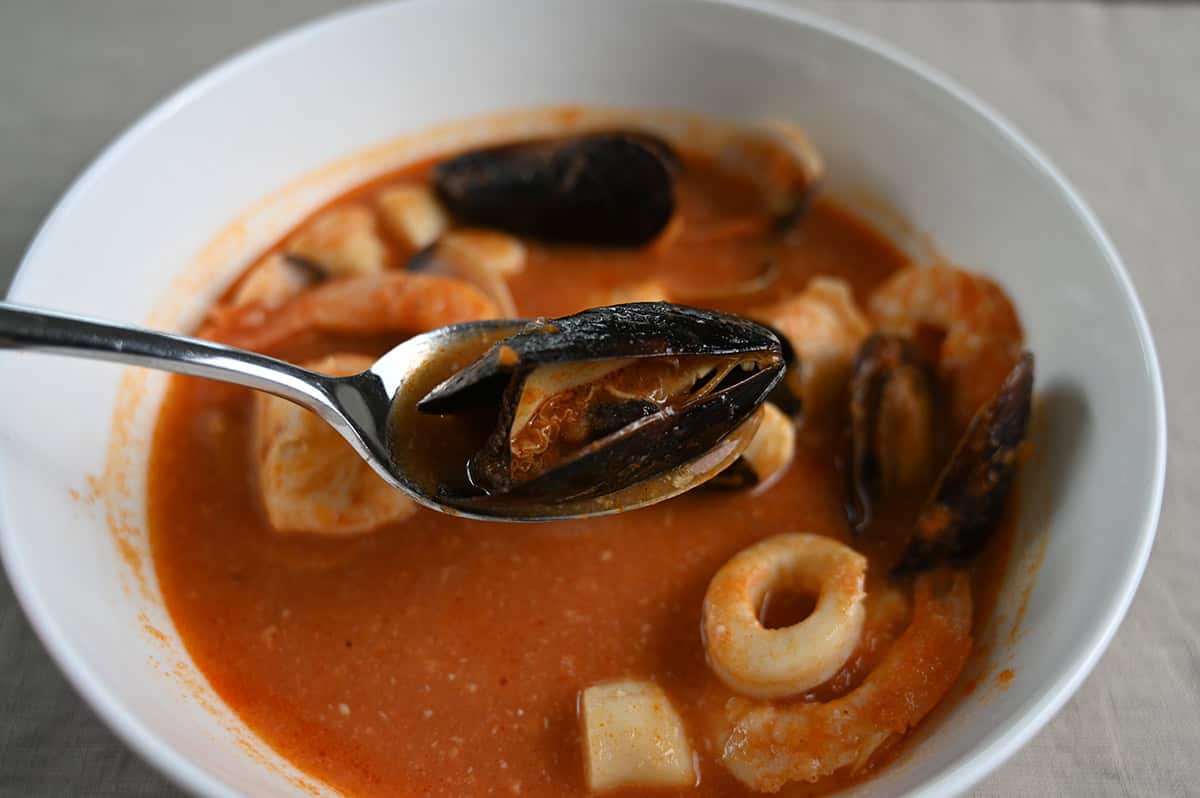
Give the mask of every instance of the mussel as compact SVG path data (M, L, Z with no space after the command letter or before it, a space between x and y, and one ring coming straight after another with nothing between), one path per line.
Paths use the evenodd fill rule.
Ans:
M1010 372L995 395L976 413L935 484L931 496L918 516L912 537L895 571L900 574L915 572L944 563L962 565L981 551L1002 515L1015 473L1022 460L1025 436L1031 411L1034 370L1033 356L1026 351Z
M980 552L1002 516L1012 481L1020 462L1031 409L1033 386L1033 356L1024 352L995 394L977 411L947 458L943 442L948 433L946 397L940 395L934 368L915 342L899 335L876 333L866 339L857 355L850 383L847 457L842 461L846 479L845 511L852 531L859 536L867 532L885 501L895 511L916 512L914 527L893 573L901 576L945 564L963 565Z
M881 499L902 490L920 489L926 485L932 473L936 445L935 422L937 399L933 369L917 346L905 337L876 332L865 340L856 357L849 387L849 456L846 470L848 482L846 512L852 531L861 535L873 520L875 504Z
M478 412L479 408L497 408L493 430L466 466L469 483L484 497L535 497L548 505L615 493L702 457L749 420L784 373L780 342L768 329L740 317L654 301L590 309L565 318L532 321L516 334L495 342L481 357L434 388L416 404L419 412L439 414Z
M505 144L470 151L436 164L431 177L442 204L460 221L550 241L606 246L637 246L652 240L667 224L675 210L674 175L681 161L668 143L644 132L615 130Z

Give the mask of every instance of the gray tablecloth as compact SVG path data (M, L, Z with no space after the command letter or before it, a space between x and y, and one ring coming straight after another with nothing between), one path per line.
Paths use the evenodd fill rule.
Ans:
M1050 154L1090 201L1126 259L1154 328L1166 377L1171 450L1166 500L1154 556L1130 614L1098 668L1067 707L1032 743L977 788L975 795L1158 796L1200 794L1200 543L1192 525L1198 516L1196 484L1200 474L1200 364L1195 343L1200 277L1200 6L1182 3L823 1L808 5L887 39L951 74L995 106ZM138 114L199 71L266 35L337 7L333 0L107 0L0 0L0 283L3 287L40 221L73 175ZM38 643L0 576L0 796L165 796L179 793L123 746L70 689Z

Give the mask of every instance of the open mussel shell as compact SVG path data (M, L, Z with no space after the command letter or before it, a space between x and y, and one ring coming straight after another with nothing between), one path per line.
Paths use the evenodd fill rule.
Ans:
M976 413L935 485L931 497L919 515L912 538L895 570L900 575L924 570L945 563L960 565L970 560L983 549L1003 513L1014 476L1021 462L1031 408L1034 376L1033 355L1025 352L992 399Z
M437 164L431 176L442 204L460 221L551 241L607 246L636 246L654 239L666 225L675 210L674 174L679 168L679 158L665 141L638 131L603 131L550 139L540 139L473 150Z
M873 520L876 504L885 496L898 490L921 488L929 483L935 449L936 386L933 369L917 346L905 337L875 332L863 342L856 357L849 385L849 454L846 472L847 481L846 514L853 533L862 534Z
M497 407L495 430L468 467L471 482L486 494L552 503L572 501L615 493L702 457L752 416L781 377L783 368L779 339L763 327L736 316L663 303L638 303L591 309L562 319L531 322L520 333L495 343L484 355L428 393L417 405L420 412L446 414L478 411L480 407ZM550 465L517 475L513 440L518 417L530 424L530 407L548 406L558 396L573 402L569 425L582 430ZM630 393L619 377L635 370L644 394Z
M739 316L663 302L641 302L594 308L563 318L531 321L521 332L493 345L484 355L430 391L418 404L419 411L430 413L452 413L475 402L477 394L495 388L494 379L547 364L671 356L757 357L782 363L781 341L769 328Z
M513 486L502 492L511 497L530 497L549 502L573 501L606 495L647 480L698 458L712 449L753 414L781 374L779 368L767 368L676 413L658 412L646 416L588 445L540 476Z

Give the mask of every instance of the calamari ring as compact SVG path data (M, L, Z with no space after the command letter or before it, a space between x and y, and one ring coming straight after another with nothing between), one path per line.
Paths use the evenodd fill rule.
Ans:
M711 580L703 607L703 631L710 666L723 682L738 693L757 698L775 698L799 694L832 678L852 653L860 637L864 616L864 580L867 564L866 558L840 542L819 535L795 533L774 536L744 549L728 561ZM815 609L806 619L786 628L768 629L759 620L759 610L768 591L785 589L818 596Z

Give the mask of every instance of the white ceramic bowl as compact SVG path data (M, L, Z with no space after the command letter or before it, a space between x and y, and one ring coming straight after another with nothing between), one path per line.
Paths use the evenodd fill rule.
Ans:
M1164 482L1165 430L1161 382L1149 330L1120 259L1083 202L1044 157L986 107L926 67L849 29L796 11L764 5L631 0L570 4L538 0L416 2L346 12L281 36L223 65L164 102L112 145L70 189L32 244L11 291L11 300L182 329L250 254L324 197L364 176L430 149L548 124L554 115L518 115L405 140L396 138L456 119L521 107L574 103L673 110L736 119L787 117L806 126L829 160L830 191L864 207L890 206L932 236L948 256L1000 278L1017 302L1038 360L1037 454L1023 480L1021 538L997 619L984 633L992 649L980 687L937 720L913 752L860 791L869 795L950 794L964 790L1018 749L1064 704L1098 659L1132 599L1151 546ZM38 633L74 685L124 740L178 783L207 796L302 793L304 778L255 739L217 699L190 662L161 604L143 530L145 453L162 379L102 365L11 353L0 358L0 543L13 586ZM1017 677L1005 691L989 685L997 668L1012 668Z

